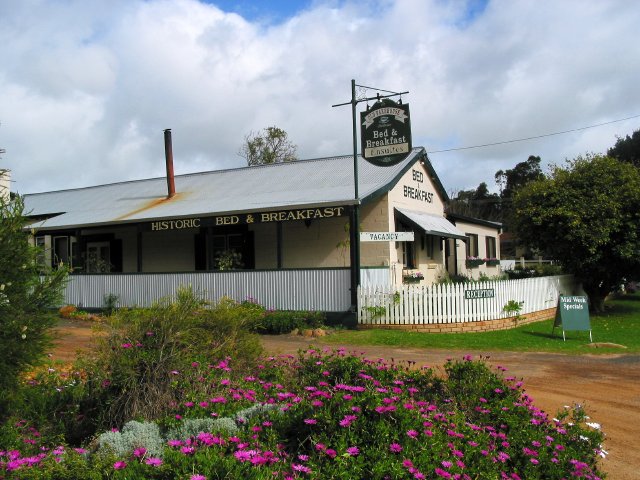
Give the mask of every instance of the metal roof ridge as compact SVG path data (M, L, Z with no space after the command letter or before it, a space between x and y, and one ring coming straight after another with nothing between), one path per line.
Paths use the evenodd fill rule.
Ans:
M175 178L189 177L194 176L212 174L220 174L229 172L238 171L261 168L266 168L283 167L303 163L320 162L351 159L354 155L338 155L334 156L322 157L307 159L301 159L289 162L283 162L250 166L246 166L186 173L175 175ZM25 193L24 197L56 193L60 193L121 185L144 182L166 180L165 176L120 181L109 183L47 191L30 193ZM411 152L408 155L424 148L422 147L413 147ZM363 160L362 154L358 154L358 159Z

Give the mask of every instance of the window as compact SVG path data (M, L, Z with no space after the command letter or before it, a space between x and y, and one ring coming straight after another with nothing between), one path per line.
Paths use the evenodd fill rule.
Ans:
M414 242L401 242L402 247L403 265L406 268L411 269L415 268L415 261Z
M245 245L243 234L228 234L226 235L213 235L212 240L212 247L213 267L220 270L239 269L244 268L243 254Z
M407 269L412 269L416 268L415 242L396 242L396 249L399 243L402 250L402 259L401 259L403 267ZM410 227L400 222L397 222L396 227L396 232L402 232L413 231Z
M479 257L478 248L478 234L465 233L468 239L466 243L466 251L467 257Z
M46 251L45 252L46 244L46 240L44 236L39 236L35 238L35 244L38 249L37 259L37 263L42 267L48 267L51 266L47 264Z
M423 238L425 245L426 255L428 259L434 259L435 257L435 237L432 235L425 235Z
M497 258L496 243L496 238L494 237L486 237L486 258Z

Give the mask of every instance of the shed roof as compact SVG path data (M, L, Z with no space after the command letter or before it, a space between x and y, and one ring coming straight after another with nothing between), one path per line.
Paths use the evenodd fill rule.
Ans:
M54 230L151 221L161 219L196 217L271 210L284 208L289 209L328 205L354 205L354 177L352 156L340 156L311 160L302 160L294 162L188 174L175 176L176 195L167 200L167 183L165 177L25 195L25 209L32 217L40 219L30 226L43 230ZM364 203L384 194L392 188L406 171L419 160L424 161L440 194L446 199L446 194L432 168L423 148L415 148L399 164L389 167L378 167L358 157L360 199Z

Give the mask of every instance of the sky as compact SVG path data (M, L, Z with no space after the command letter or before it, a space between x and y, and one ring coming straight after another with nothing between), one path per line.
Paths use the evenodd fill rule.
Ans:
M423 146L448 193L486 183L495 192L494 174L538 154L546 167L589 153L605 153L618 139L640 129L640 33L640 4L626 0L306 0L6 0L0 1L0 149L0 167L12 170L12 189L22 194L165 176L163 129L172 128L175 174L243 167L247 163L238 153L247 135L272 125L284 129L303 160L352 153L351 108L331 106L351 100L351 80L370 89L357 89L360 96L374 96L379 90L406 92L401 101L410 105L413 146Z

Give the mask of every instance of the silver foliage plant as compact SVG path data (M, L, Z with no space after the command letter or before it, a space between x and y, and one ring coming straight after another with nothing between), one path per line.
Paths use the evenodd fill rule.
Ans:
M119 457L130 455L135 449L145 448L148 455L161 458L163 451L169 440L185 440L195 437L201 433L219 433L223 432L229 435L235 435L252 417L269 412L278 408L275 404L257 404L239 411L232 417L225 417L217 419L208 418L186 419L182 420L179 425L171 428L163 436L157 424L149 422L128 421L120 431L107 431L97 437L98 453L112 453Z

